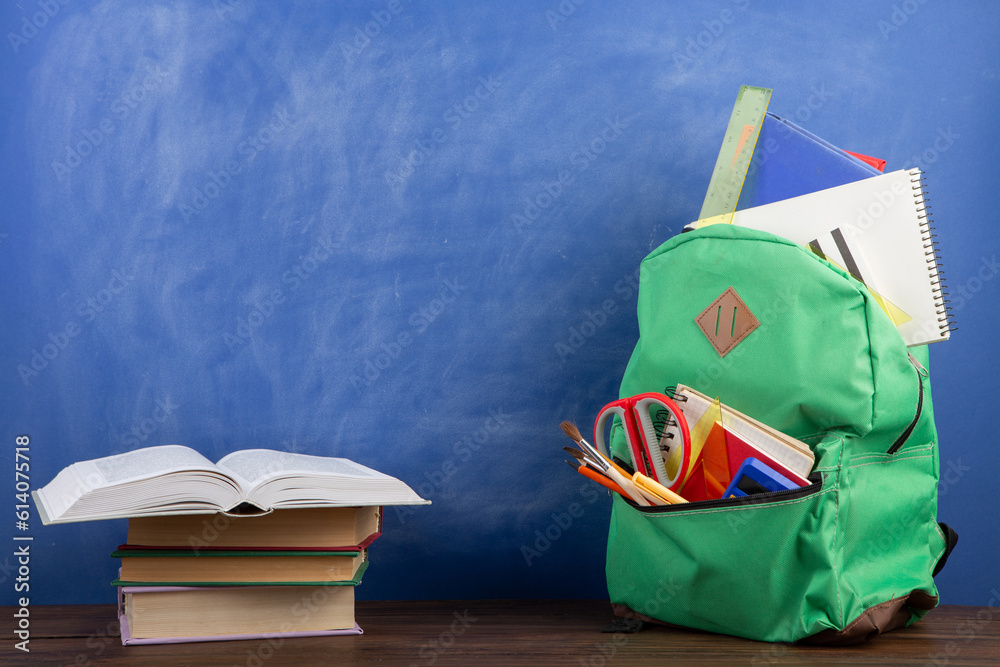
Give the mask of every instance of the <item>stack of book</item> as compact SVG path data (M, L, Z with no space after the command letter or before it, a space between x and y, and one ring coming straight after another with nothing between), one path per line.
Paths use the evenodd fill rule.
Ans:
M201 639L207 634L219 638L243 638L267 634L344 634L361 632L354 620L354 589L368 566L367 548L381 532L379 506L351 508L280 509L263 516L231 517L224 514L145 517L129 519L128 541L111 555L121 559L120 577L112 583L118 587L123 643L170 638L180 642Z
M121 559L119 578L112 582L117 588L123 644L162 643L362 633L354 619L354 590L368 566L368 547L382 532L382 504L428 504L401 481L347 460L259 450L236 452L214 464L188 448L167 445L75 464L63 470L50 484L32 494L45 524L129 516L127 541L111 555Z

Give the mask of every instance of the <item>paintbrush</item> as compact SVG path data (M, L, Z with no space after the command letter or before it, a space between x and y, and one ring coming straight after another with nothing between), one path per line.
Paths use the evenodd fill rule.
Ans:
M580 450L568 447L563 447L564 451L568 453L572 456L579 462L588 464L593 469L599 471L603 470L597 462L593 460Z
M603 470L607 466L612 466L622 475L631 479L631 474L603 454L585 440L577 427L569 421L564 421L559 425L562 429L570 438L576 442L585 453L598 464L599 469Z
M596 449L584 440L578 428L569 421L563 421L560 425L561 429L596 463L600 471L617 483L625 492L628 497L641 506L649 506L653 504L637 489L630 476Z

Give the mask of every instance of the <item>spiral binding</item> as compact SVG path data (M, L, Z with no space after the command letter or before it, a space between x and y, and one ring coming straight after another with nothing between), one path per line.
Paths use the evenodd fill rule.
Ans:
M935 301L937 318L940 336L944 337L957 329L952 318L952 308L946 304L951 303L947 298L947 287L938 255L939 246L931 218L930 205L924 192L925 182L925 175L918 169L914 169L909 172L911 176L911 185L916 206L917 216L920 221L921 238Z
M656 436L658 441L662 441L665 436L668 439L673 439L675 433L667 431L667 427L673 427L677 426L677 422L672 416L669 410L662 408L658 408L652 415L652 422Z
M682 402L687 401L687 396L677 392L677 385L670 385L665 388L663 393L670 398L676 402Z
M677 427L677 421L670 415L669 411L660 408L653 416L653 420L654 430L661 445L661 450L665 456L670 453L663 446L664 432L667 427ZM676 386L672 385L664 389L663 394L676 402L683 402L687 400L686 396L677 393ZM666 438L671 441L674 437L674 432L666 432Z

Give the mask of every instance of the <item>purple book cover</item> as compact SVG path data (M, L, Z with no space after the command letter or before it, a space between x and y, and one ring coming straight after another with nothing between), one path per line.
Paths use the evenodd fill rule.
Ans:
M252 634L198 636L190 637L148 638L133 638L130 633L127 617L124 611L124 597L126 593L179 591L200 590L204 592L205 588L172 586L166 587L138 586L132 587L119 587L118 604L118 613L120 621L120 632L123 645L141 645L187 643L215 641L252 640L280 638L289 638L346 635L358 635L364 633L356 622L353 628L310 631L260 633Z

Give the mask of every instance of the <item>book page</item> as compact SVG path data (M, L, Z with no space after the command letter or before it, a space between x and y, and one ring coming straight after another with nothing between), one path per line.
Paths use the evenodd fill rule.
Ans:
M235 482L227 477L211 461L192 449L177 445L147 448L112 456L74 463L61 471L50 483L33 493L44 524L123 517L152 513L206 512L221 504L228 507L242 496ZM191 502L180 502L178 497L191 492L193 483L200 487ZM179 473L180 479L171 476ZM215 503L217 496L222 502Z
M90 464L103 477L104 483L95 486L111 485L124 481L142 478L152 475L194 469L216 470L216 465L195 450L179 445L167 445L143 449L81 463L81 467L85 464Z
M251 449L232 453L220 460L217 465L221 469L240 479L243 486L247 488L267 478L291 472L302 472L310 475L377 479L394 479L388 476L344 458L322 457L263 449Z
M746 441L767 454L772 458L805 479L814 465L815 456L811 449L804 443L770 427L721 403L724 425ZM689 423L696 423L708 409L712 402L706 395L682 384L677 384L675 392L682 396L681 409Z

